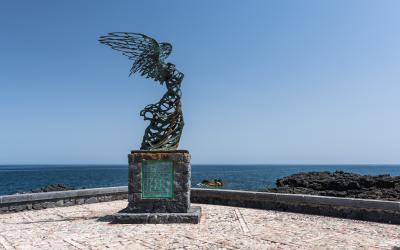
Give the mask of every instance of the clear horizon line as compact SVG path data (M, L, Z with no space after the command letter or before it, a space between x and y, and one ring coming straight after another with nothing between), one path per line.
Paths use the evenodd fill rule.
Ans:
M249 165L264 165L287 166L302 166L306 165L313 166L324 165L329 166L352 165L357 165L376 166L380 165L389 166L400 166L400 164L390 163L192 163L192 165L218 165L225 166L230 165L234 166ZM109 165L127 166L128 163L125 164L121 163L54 163L43 163L45 164L37 163L16 163L11 164L0 164L0 166L111 166Z

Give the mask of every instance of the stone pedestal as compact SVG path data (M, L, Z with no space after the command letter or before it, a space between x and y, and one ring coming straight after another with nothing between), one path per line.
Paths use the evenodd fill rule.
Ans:
M128 155L129 161L128 207L114 216L114 222L125 223L198 223L201 215L200 207L190 207L190 187L191 167L190 162L191 158L188 150L160 151L151 151L135 150Z

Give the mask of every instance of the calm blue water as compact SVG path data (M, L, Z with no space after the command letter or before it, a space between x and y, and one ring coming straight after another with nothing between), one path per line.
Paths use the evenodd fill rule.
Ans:
M115 186L120 186L127 185L127 166L120 165L20 165L16 166L12 165L0 165L0 195L11 194L18 192L24 192L51 184L61 183L76 188L85 188ZM387 174L394 176L400 175L400 165L365 165L361 166L353 165L192 165L192 185L194 187L204 179L223 179L225 183L225 188L243 190L258 190L265 187L273 187L277 178L280 178L294 173L312 171L331 171L340 170L370 175Z

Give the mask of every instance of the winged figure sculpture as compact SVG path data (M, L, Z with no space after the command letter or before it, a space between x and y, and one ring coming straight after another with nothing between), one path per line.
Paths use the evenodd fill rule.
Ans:
M120 32L113 32L99 38L100 43L108 45L113 49L121 52L134 62L130 70L130 75L137 73L144 77L153 79L161 84L166 86L167 90L158 103L148 105L139 113L144 119L150 121L150 125L146 128L141 145L141 150L174 150L178 147L184 124L183 116L181 106L181 92L180 88L184 75L176 69L174 64L165 62L165 60L170 54L172 50L172 45L164 42L159 43L154 39L143 34L138 33Z

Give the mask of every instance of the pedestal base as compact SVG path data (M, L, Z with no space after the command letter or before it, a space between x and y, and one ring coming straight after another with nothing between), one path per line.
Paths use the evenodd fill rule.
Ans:
M159 224L182 223L190 223L195 224L199 223L201 215L201 207L194 206L189 209L187 213L128 213L125 209L113 215L113 223L134 224Z
M149 151L137 150L128 155L129 162L128 203L128 210L125 212L136 213L187 213L190 207L191 166L190 164L191 156L187 150L157 151Z

